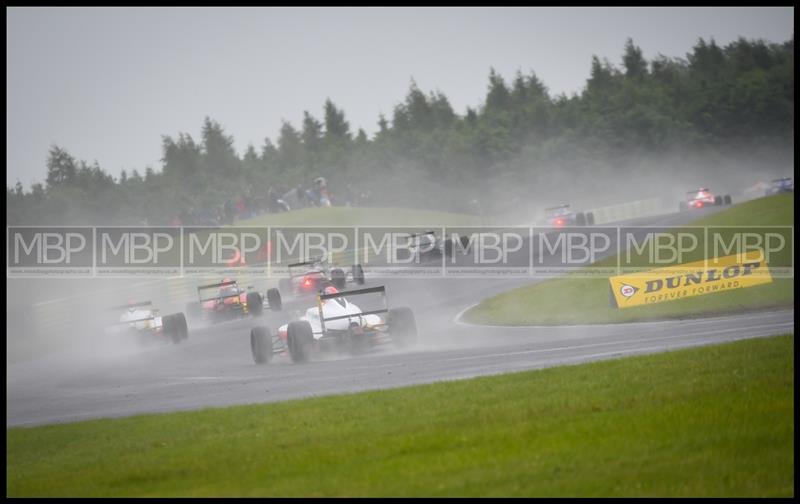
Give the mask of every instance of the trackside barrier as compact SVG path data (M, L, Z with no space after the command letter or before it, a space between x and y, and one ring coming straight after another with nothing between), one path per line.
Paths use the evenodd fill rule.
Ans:
M595 220L595 224L601 224L661 214L666 211L660 198L639 200L626 203L596 208L588 210L594 214Z

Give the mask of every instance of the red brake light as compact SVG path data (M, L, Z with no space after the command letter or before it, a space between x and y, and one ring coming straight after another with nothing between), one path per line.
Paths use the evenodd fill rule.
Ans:
M702 207L702 203L701 201L697 201L695 205L698 208Z
M307 276L304 280L304 287L305 285L307 287L311 285L311 281Z
M565 222L561 219L556 219L555 222L556 226L562 226L564 223Z

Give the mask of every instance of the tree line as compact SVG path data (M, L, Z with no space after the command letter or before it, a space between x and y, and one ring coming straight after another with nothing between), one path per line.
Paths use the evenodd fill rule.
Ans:
M379 116L377 132L370 139L363 129L353 131L344 112L328 98L319 119L306 110L299 127L284 121L274 142L268 138L257 148L250 144L241 156L235 151L233 140L219 123L207 117L197 140L187 133L162 137L162 170L150 168L113 177L95 163L74 159L63 146L52 146L47 157L47 179L25 191L20 183L7 188L7 224L65 224L69 223L116 224L165 224L194 211L218 209L229 199L244 195L257 201L299 186L308 186L315 177L326 176L334 204L422 207L473 212L495 212L533 187L545 192L579 174L591 173L597 163L615 167L601 174L625 177L627 163L636 156L666 154L693 150L727 152L758 143L793 151L793 38L781 44L741 38L723 47L701 38L684 58L659 55L648 62L630 38L625 44L620 67L594 55L589 78L580 94L552 96L534 72L517 72L509 81L491 68L484 102L457 114L443 92L424 92L412 81L405 97L388 116ZM497 197L497 189L509 197Z

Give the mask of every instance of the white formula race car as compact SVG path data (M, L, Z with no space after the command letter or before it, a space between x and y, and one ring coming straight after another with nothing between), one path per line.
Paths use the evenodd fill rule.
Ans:
M341 353L357 354L382 344L391 343L396 347L403 348L414 345L417 340L417 327L413 312L407 307L388 309L384 286L340 292L333 286L327 286L317 297L317 305L307 309L304 316L280 327L274 336L266 326L253 327L250 335L252 356L257 365L269 362L275 354L288 354L293 363L304 362L316 354ZM381 308L369 310L362 310L347 298L378 293L381 297Z
M177 344L188 338L188 329L184 314L180 312L168 315L161 316L158 309L153 308L151 301L131 302L125 305L108 308L109 310L121 312L118 321L106 327L106 334L128 333L144 339L154 339L171 342Z

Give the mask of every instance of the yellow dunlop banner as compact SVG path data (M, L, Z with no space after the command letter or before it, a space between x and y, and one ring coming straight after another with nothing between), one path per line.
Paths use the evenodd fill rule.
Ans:
M690 297L727 291L772 282L772 278L762 250L756 250L743 254L738 254L662 268L625 275L610 277L611 301L612 306L619 308L647 305Z

